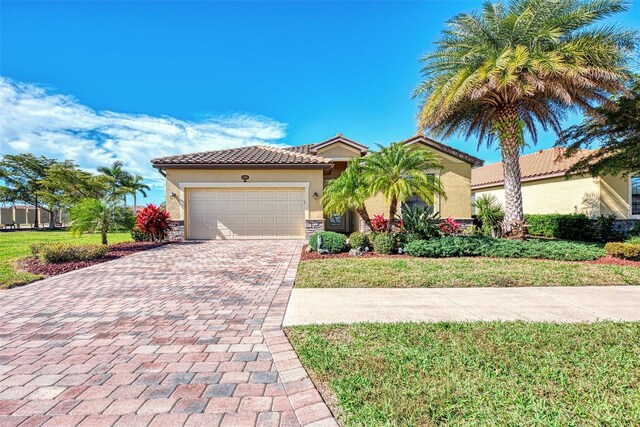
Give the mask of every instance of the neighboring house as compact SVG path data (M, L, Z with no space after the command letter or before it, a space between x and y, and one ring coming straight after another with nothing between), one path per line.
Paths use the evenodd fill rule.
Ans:
M345 233L362 229L363 225L355 212L329 218L324 215L320 200L327 181L337 177L344 171L350 159L367 155L368 147L339 135L319 143L292 147L254 146L173 156L153 159L152 163L166 179L166 207L181 237L189 239L296 238L302 238L318 230L331 230ZM420 149L427 149L437 153L443 164L442 170L434 170L443 183L447 196L435 201L442 217L471 218L471 167L483 164L481 160L421 135L417 135L402 142ZM389 209L380 195L367 202L370 215L386 213Z
M562 148L550 148L520 157L524 214L571 213L584 213L591 217L613 214L619 219L640 219L640 177L613 176L595 177L588 175L572 175L567 178L566 173L578 160L586 155L589 151L585 150L570 158L564 158ZM503 165L499 162L472 169L472 189L474 199L485 194L494 194L503 205L505 200L503 182Z

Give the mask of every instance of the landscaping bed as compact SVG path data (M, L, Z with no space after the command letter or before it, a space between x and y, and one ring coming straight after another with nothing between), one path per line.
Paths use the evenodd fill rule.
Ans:
M556 286L621 285L640 285L640 269L635 265L604 265L598 261L576 262L520 258L516 260L505 258L468 257L446 258L418 258L396 255L367 254L357 258L342 254L328 255L320 255L312 253L314 257L322 257L301 262L299 266L295 286L299 288L385 288L486 287Z
M298 356L334 412L344 426L370 425L640 425L640 323L555 324L518 322L475 322L471 323L409 323L309 326L288 328L286 332Z
M46 277L60 274L76 270L116 259L139 252L162 246L168 244L168 242L127 242L109 245L108 250L102 258L80 261L73 261L47 264L37 258L30 257L19 260L17 264L20 269L32 274Z

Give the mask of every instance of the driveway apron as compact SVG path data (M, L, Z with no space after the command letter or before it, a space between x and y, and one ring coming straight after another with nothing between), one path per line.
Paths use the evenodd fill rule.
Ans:
M183 426L254 426L335 425L335 420L298 359L281 327L299 259L301 241L217 241L174 244L51 278L22 287L0 292L0 426L28 425Z

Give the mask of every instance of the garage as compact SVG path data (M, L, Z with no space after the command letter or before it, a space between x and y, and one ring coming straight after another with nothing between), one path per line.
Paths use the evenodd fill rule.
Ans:
M264 239L287 238L303 238L305 233L305 213L306 209L305 188L287 187L275 188L223 188L189 189L187 193L186 221L187 239Z

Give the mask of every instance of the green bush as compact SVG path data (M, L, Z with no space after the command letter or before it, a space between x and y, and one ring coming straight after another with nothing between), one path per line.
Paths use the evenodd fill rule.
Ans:
M604 250L596 244L562 241L548 241L532 239L528 240L517 240L497 239L481 236L449 236L437 239L416 241L406 244L405 249L407 254L420 257L449 257L472 256L483 256L501 258L536 258L571 261L593 260L605 255Z
M136 242L140 242L151 241L151 237L146 233L134 227L131 231L131 235L132 239Z
M591 219L587 216L583 214L537 214L533 215L525 215L525 219L528 226L528 233L535 236L540 236L563 239L588 241L593 240L594 228Z
M344 251L346 248L346 237L343 235L335 232L325 231L317 232L310 236L309 240L309 244L310 248L314 251L318 251L317 241L319 236L322 236L323 248L327 249L329 253L338 253Z
M364 249L364 248L369 246L370 240L369 242L369 237L367 234L360 232L353 232L349 237L349 244L351 248L355 249L360 248Z
M83 244L59 243L42 243L31 245L31 251L33 255L48 264L75 261L82 261L98 259L104 257L108 250L107 245Z
M396 236L392 234L383 233L379 233L374 235L372 241L373 247L375 252L382 254L393 254L397 252L397 240Z
M629 238L624 242L627 243L632 244L636 244L640 245L640 236L633 236Z
M630 243L610 242L605 245L605 250L606 254L619 258L634 260L640 260L640 244Z

